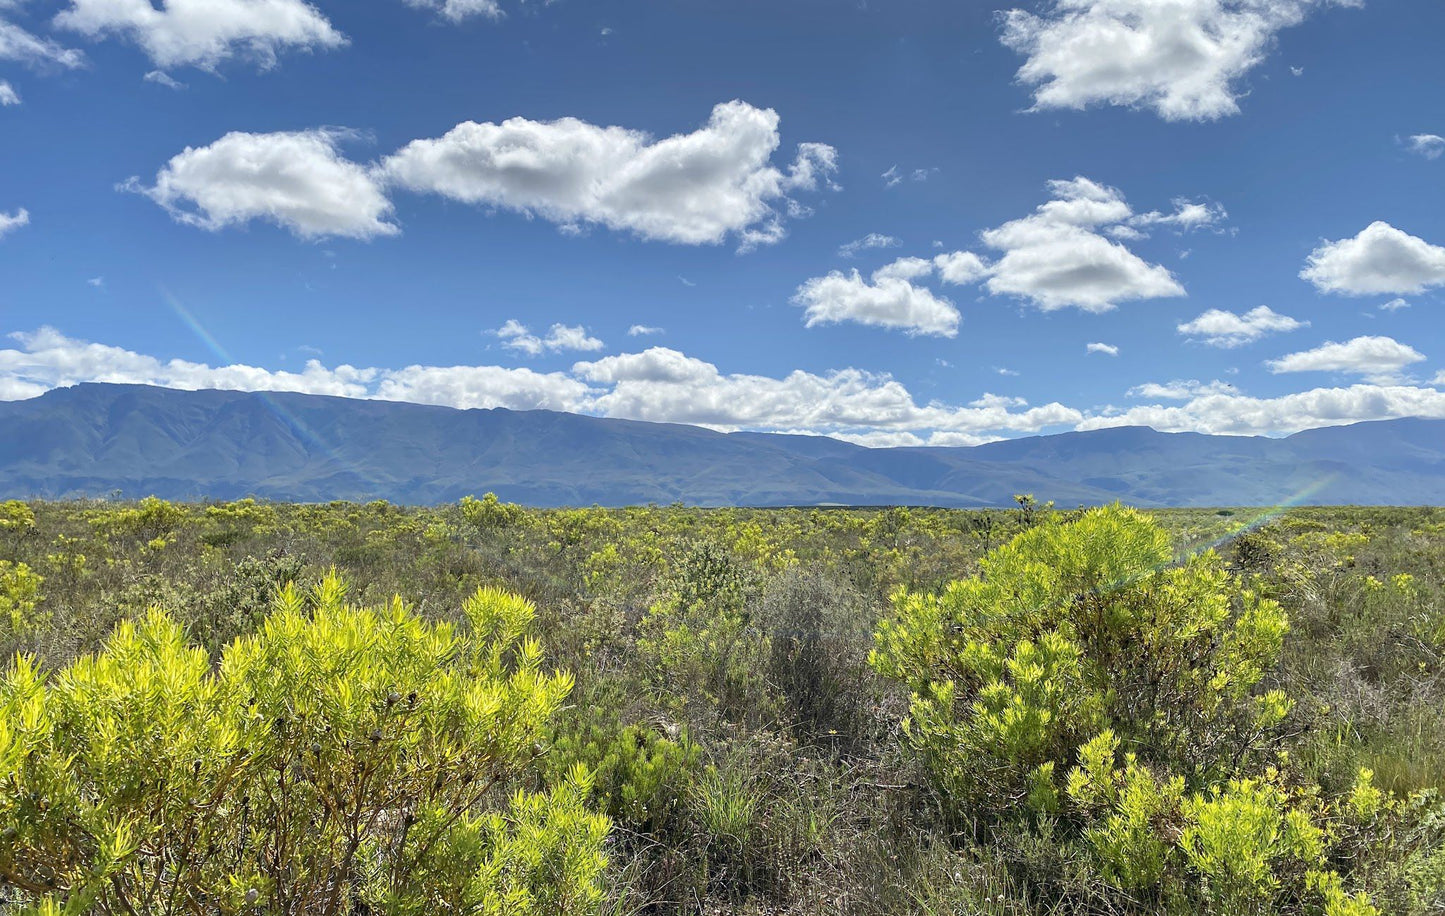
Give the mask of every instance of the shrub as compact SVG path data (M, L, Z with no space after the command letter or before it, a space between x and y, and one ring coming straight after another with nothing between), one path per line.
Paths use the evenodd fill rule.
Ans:
M585 913L597 906L607 820L585 809L591 778L580 766L544 793L508 793L534 758L543 728L572 687L569 676L542 672L540 646L525 635L534 612L528 603L497 591L480 591L465 603L471 633L423 622L399 602L369 609L347 604L342 581L328 576L308 598L288 586L257 633L229 644L215 669L205 651L187 644L180 627L160 610L119 626L102 651L49 676L21 657L0 686L0 874L34 903L74 912L177 914L239 913Z
M1040 787L1041 767L1052 765L1048 781L1059 787L1084 744L1107 728L1142 761L1175 767L1193 788L1233 772L1266 748L1291 704L1281 694L1256 690L1280 653L1288 621L1278 605L1236 585L1211 551L1175 566L1167 534L1142 514L1118 507L1095 510L1070 523L1043 523L985 557L979 577L952 583L942 595L897 594L894 616L881 624L870 661L877 670L914 690L907 735L942 783L971 806L1007 807Z
M470 496L463 497L459 504L459 509L464 521L478 531L489 531L509 528L519 523L525 517L521 507L514 504L501 502L495 494L488 492L480 499Z
M1328 813L1309 791L1289 791L1265 764L1292 703L1283 693L1262 686L1279 659L1288 622L1279 604L1259 597L1232 578L1212 551L1175 563L1167 533L1141 513L1113 506L1088 512L1070 522L1046 519L983 559L981 576L951 584L941 596L899 593L892 618L881 623L871 662L881 673L906 683L914 692L904 732L955 809L992 820L1061 817L1090 843L1106 881L1146 897L1221 915L1298 911L1309 898L1344 912L1372 913L1368 902L1346 896L1326 866Z
M700 751L682 729L674 741L643 725L602 724L594 721L555 740L546 770L557 779L579 764L593 774L593 790L603 809L614 821L641 835L664 836L677 829L693 770L698 766Z
M41 600L40 587L44 580L41 576L33 572L27 564L0 560L0 631L7 639L23 636L37 625L36 612Z

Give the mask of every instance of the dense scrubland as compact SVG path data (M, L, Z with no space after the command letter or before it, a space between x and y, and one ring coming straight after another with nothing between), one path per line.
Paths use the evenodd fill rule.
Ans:
M528 510L486 497L430 510L375 504L0 503L0 838L0 912L139 914L673 914L1424 914L1445 911L1445 509L1301 508L1263 517L1256 510L1056 511L1021 498L1017 510Z

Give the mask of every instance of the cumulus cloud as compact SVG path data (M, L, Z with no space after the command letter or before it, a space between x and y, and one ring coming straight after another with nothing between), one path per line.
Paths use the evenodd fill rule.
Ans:
M1118 347L1107 343L1099 342L1091 342L1086 344L1086 352L1090 354L1099 354L1114 357L1118 356L1120 351Z
M210 388L285 391L414 402L464 408L493 407L564 410L602 416L698 424L722 430L753 429L865 436L915 436L920 444L964 444L992 439L1005 431L1027 432L1081 422L1083 413L1056 403L1030 408L1024 400L987 395L967 407L918 402L901 383L887 375L846 369L820 374L796 371L781 378L722 373L715 365L663 347L576 363L570 372L539 373L529 369L492 366L411 366L400 369L327 367L311 359L303 372L282 372L241 365L215 367L181 360L163 360L121 348L75 340L48 328L32 333L10 335L19 347L0 350L0 400L33 397L53 388L88 381L158 385L184 389Z
M1119 191L1082 177L1049 182L1053 199L1038 207L1033 214L980 233L983 244L1004 253L988 270L987 288L992 294L1020 296L1045 311L1074 307L1091 312L1110 311L1121 301L1183 296L1186 290L1165 267L1146 262L1123 245L1104 236L1099 230L1126 223L1134 215Z
M1310 350L1293 353L1266 363L1272 374L1313 371L1337 372L1360 375L1379 381L1392 381L1405 367L1425 360L1425 356L1411 347L1384 336L1362 336L1343 343L1329 342Z
M1402 298L1395 298L1380 305L1378 308L1383 311L1394 312L1410 308L1411 304L1406 300Z
M1310 324L1276 312L1265 306L1260 306L1241 314L1219 309L1209 309L1192 320L1177 325L1178 333L1200 341L1206 345L1223 348L1235 348L1258 340L1270 333L1290 332L1305 327Z
M415 365L397 370L381 370L379 381L369 396L376 399L471 409L553 410L575 412L588 410L592 393L587 385L561 372L540 373L526 368L508 368L496 366L462 366L440 367Z
M636 324L630 327L627 332L629 336L648 336L665 333L663 328L644 325Z
M1187 400L1207 395L1235 395L1239 393L1233 385L1217 380L1206 383L1192 379L1188 380L1175 380L1165 383L1146 383L1130 388L1126 394L1130 397L1152 399L1179 400Z
M911 335L956 336L961 315L951 301L935 294L925 286L916 286L913 281L933 272L932 262L916 258L904 258L877 270L869 280L862 277L856 269L849 272L833 271L826 276L809 279L797 289L792 301L805 309L806 327L846 322L903 330Z
M955 285L966 285L976 282L988 273L988 265L975 253L966 250L936 256L933 260L934 267L938 270L940 278L944 283Z
M943 284L966 285L983 281L989 293L1019 297L1046 311L1072 307L1091 312L1109 311L1124 301L1185 295L1183 287L1166 268L1145 261L1109 235L1142 238L1149 227L1172 226L1180 232L1215 225L1226 216L1221 206L1179 199L1170 214L1156 211L1135 215L1119 191L1082 177L1049 182L1052 198L1027 216L979 233L983 244L1002 253L991 263L975 252L963 250L936 255L931 260L905 256L874 272L870 282L855 271L810 279L798 291L793 301L807 308L808 325L847 320L951 337L957 332L958 312L954 305L920 283L931 276ZM842 247L840 254L850 256L864 248L892 247L896 239L874 235Z
M932 275L935 269L935 264L932 260L915 257L902 257L876 270L873 275L875 282L884 279L918 280Z
M1326 242L1313 251L1300 275L1322 292L1351 295L1394 294L1417 294L1434 287L1445 286L1445 247L1434 245L1400 230L1383 221L1375 221L1353 238Z
M1034 109L1083 109L1092 105L1106 104L1151 110L1166 120L1210 120L1238 113L1242 78L1264 60L1278 31L1300 22L1317 3L1312 0L1055 0L1039 14L1018 8L1004 13L1002 43L1027 58L1017 73L1019 81L1033 91Z
M535 356L548 352L577 351L595 351L603 349L604 344L601 340L589 335L584 327L553 324L545 338L535 335L524 325L514 319L510 319L493 333L500 338L504 347Z
M1345 388L1320 388L1267 399L1246 397L1222 383L1176 382L1133 389L1130 395L1185 402L1085 412L1056 402L1033 408L1020 398L987 393L965 406L919 401L895 378L849 368L821 374L796 371L781 377L723 373L711 363L662 347L575 364L569 372L539 373L529 369L492 366L410 366L401 369L330 367L312 359L300 373L241 365L213 366L176 359L165 360L117 347L71 339L47 327L37 332L10 334L18 347L0 350L0 400L31 398L57 387L90 381L158 385L175 388L286 391L413 402L464 408L550 409L635 419L699 424L722 430L751 429L834 435L867 444L970 445L1014 434L1057 428L1087 429L1143 424L1165 431L1274 435L1315 427L1408 416L1445 418L1445 391L1399 384L1358 384Z
M588 386L561 373L540 374L525 368L413 366L397 370L340 366L328 368L312 358L299 373L238 364L216 367L179 359L164 360L118 347L69 338L51 327L34 332L9 334L19 349L0 349L0 400L32 397L51 389L87 382L152 385L186 390L215 389L250 391L276 391L439 404L461 408L494 407L581 410L587 406Z
M829 183L837 167L836 150L824 144L802 143L792 164L785 170L772 163L780 142L778 113L735 100L715 107L707 124L693 132L657 140L644 132L620 127L601 127L571 117L545 123L517 117L500 123L463 122L440 138L415 140L382 162L381 173L394 185L471 204L507 209L545 218L572 232L596 224L645 238L684 244L718 244L733 235L744 250L785 237L784 219L808 212L790 196Z
M1398 385L1358 384L1345 388L1318 388L1271 398L1256 398L1237 394L1207 393L1176 406L1153 405L1136 407L1125 410L1108 409L1079 423L1079 430L1124 426L1148 426L1163 432L1195 432L1232 435L1280 435L1318 427L1344 425L1363 421L1412 417L1445 418L1445 393L1432 388Z
M212 231L257 220L272 222L307 240L335 236L363 239L396 234L400 230L387 219L393 208L369 169L343 158L337 146L350 135L345 131L320 129L307 131L261 134L231 132L207 147L188 148L171 159L148 188L132 177L123 187L143 194L165 208L178 221Z
M0 107L19 105L21 101L19 94L8 81L0 80Z
M15 230L28 225L30 221L30 214L25 208L21 208L9 214L0 210L0 239Z
M877 233L869 233L867 236L847 243L839 247L838 252L839 256L846 258L851 258L855 256L861 251L874 249L898 247L902 242L898 239L888 235Z
M71 6L56 16L56 25L95 38L118 36L139 45L158 68L193 66L209 70L236 56L253 60L263 67L273 66L280 52L294 50L321 50L343 46L347 40L316 8L300 0L71 0Z
M1445 152L1445 137L1433 134L1417 134L1408 138L1407 148L1412 152L1422 156L1427 159L1437 159Z
M218 388L233 390L281 390L350 397L364 397L377 372L344 365L329 370L313 359L301 373L269 370L242 364L218 367L176 359L166 361L113 346L74 340L49 327L30 333L13 333L8 336L20 345L20 349L0 349L0 378L12 383L47 389L89 382L156 385L187 390Z
M603 415L658 421L692 423L723 429L784 429L862 435L874 433L979 433L1003 429L1035 431L1050 426L1078 422L1083 414L1057 403L1029 409L1000 405L955 407L933 403L921 406L900 382L888 376L847 369L821 375L796 370L783 378L721 373L715 365L663 347L575 365L573 375L612 387L594 402Z

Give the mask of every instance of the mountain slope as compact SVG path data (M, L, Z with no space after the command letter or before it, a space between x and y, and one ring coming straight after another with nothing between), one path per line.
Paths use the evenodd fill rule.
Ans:
M491 490L509 500L544 506L683 502L705 505L915 504L973 506L1009 504L1013 493L1028 492L1066 506L1120 500L1141 505L1248 505L1284 502L1400 504L1445 503L1445 421L1401 420L1313 430L1282 439L1161 433L1139 427L1018 439L971 448L869 449L832 439L752 433L725 434L690 426L607 419L546 411L471 410L282 393L188 392L138 386L85 384L21 402L0 403L0 497L154 494L173 499L260 497L291 500L374 499L433 504Z

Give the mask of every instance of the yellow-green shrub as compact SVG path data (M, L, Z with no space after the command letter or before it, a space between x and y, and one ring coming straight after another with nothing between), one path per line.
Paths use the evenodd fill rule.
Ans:
M0 560L0 631L9 637L22 635L35 627L38 622L35 615L41 600L40 587L45 580L26 564Z
M1281 607L1237 585L1211 551L1175 565L1168 535L1144 514L1115 507L1090 511L1073 522L1046 521L986 556L979 577L954 582L940 595L898 593L892 617L880 624L870 661L877 670L908 685L914 693L906 732L940 781L969 805L1011 805L1039 766L1050 762L1059 781L1076 762L1080 748L1107 727L1146 764L1167 764L1196 787L1231 771L1266 745L1290 704L1279 694L1259 694L1256 688L1278 657L1288 625Z
M897 594L893 617L880 624L870 661L877 670L908 685L914 691L903 731L948 801L960 812L1000 819L1061 818L1092 850L1104 879L1133 896L1223 916L1304 911L1319 904L1369 913L1369 902L1325 891L1342 883L1326 866L1330 812L1308 791L1285 790L1281 776L1266 768L1268 751L1292 705L1283 692L1262 687L1278 660L1289 624L1280 606L1240 585L1211 551L1176 563L1165 531L1138 511L1112 507L1086 512L1071 522L1050 518L985 557L979 577L952 583L941 595ZM1368 789L1358 791L1357 806L1370 804Z
M464 604L471 633L423 622L398 601L376 609L350 605L341 580L329 576L308 597L288 586L259 631L226 647L218 667L160 610L120 626L102 651L49 676L21 657L0 686L0 875L34 902L50 900L71 912L171 914L256 912L336 914L355 913L585 913L596 909L607 821L584 808L591 776L578 767L546 793L506 795L532 762L547 722L571 689L570 676L542 672L540 646L525 634L534 612L525 601L496 591L480 591Z

